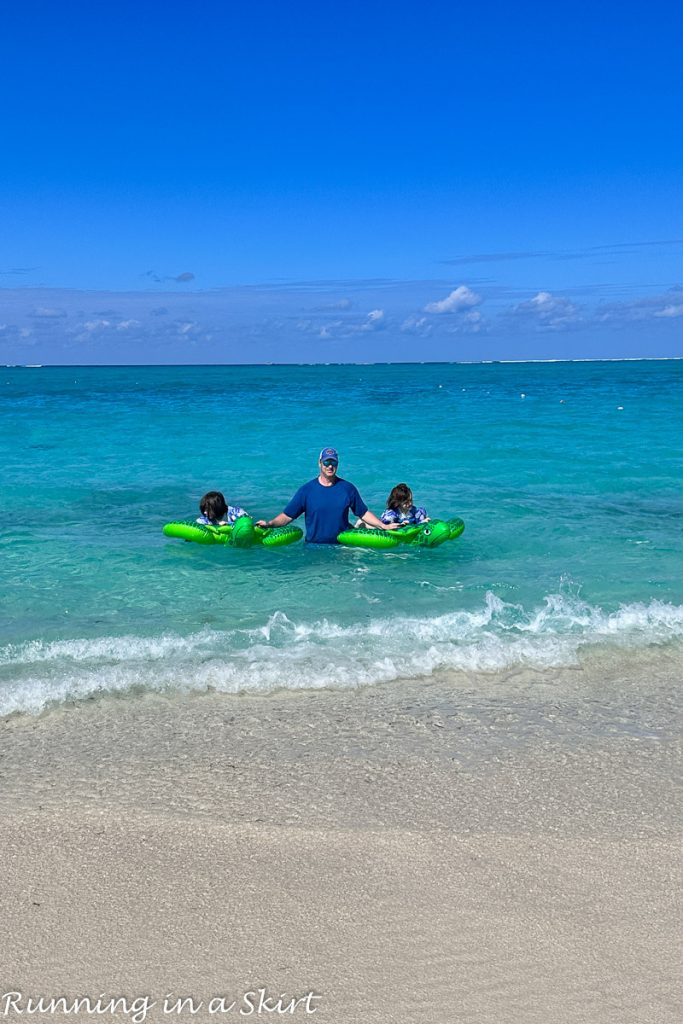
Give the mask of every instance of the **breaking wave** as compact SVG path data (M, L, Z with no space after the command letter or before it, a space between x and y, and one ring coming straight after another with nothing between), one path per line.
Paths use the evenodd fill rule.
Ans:
M543 670L578 665L581 650L592 645L606 645L625 650L672 643L683 637L683 607L656 601L623 605L611 613L565 594L546 595L541 606L528 610L488 593L481 609L457 611L431 618L401 616L345 625L326 619L310 623L293 621L283 612L274 613L260 628L223 631L204 629L188 636L168 634L146 637L131 635L50 641L37 640L0 647L0 714L39 711L47 707L106 693L217 691L227 693L354 687L390 682L397 679L428 677L443 670L493 674L520 666Z

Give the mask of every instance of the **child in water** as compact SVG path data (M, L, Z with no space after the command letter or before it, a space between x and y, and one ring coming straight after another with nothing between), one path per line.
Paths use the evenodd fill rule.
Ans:
M429 521L425 508L413 505L413 497L411 489L404 483L400 483L392 489L387 500L387 507L380 517L382 522L388 525L402 526L425 523Z
M227 504L223 494L217 491L209 491L201 499L199 505L201 516L197 518L197 524L218 526L227 525L233 525L237 519L248 514L244 509L238 506L231 506Z

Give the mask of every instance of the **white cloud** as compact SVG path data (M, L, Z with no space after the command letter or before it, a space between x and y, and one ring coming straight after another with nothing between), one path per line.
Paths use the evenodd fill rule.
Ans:
M545 310L554 308L557 304L558 300L550 293L545 291L541 291L525 304L520 304L520 308L525 305L530 308L534 308L538 310Z
M111 325L111 321L103 319L94 320L86 321L83 325L83 330L89 333L99 330L108 329Z
M30 316L37 318L54 319L59 319L67 317L67 312L63 309L44 307L37 307Z
M474 292L465 285L460 285L449 294L446 298L427 304L424 308L424 312L435 314L452 313L456 313L480 304L482 300L481 296Z
M597 321L603 323L624 324L654 320L672 320L683 316L683 289L676 287L663 294L628 302L605 305L599 308L596 314Z
M401 325L400 330L404 333L417 335L423 337L428 336L432 331L433 327L433 323L428 317L412 315L405 319Z
M671 304L658 311L655 311L653 315L656 317L675 318L683 316L683 304L679 304L675 305Z
M483 327L484 323L482 315L479 311L469 311L464 317L464 322L470 330L474 333L478 332Z
M27 327L21 327L15 324L0 323L0 343L5 344L10 344L18 339L23 343L27 345L32 345L36 344L35 339L29 342L27 339L31 338L33 334L32 330Z
M330 339L334 337L344 325L342 321L335 321L321 326L318 332L318 337L322 339Z
M380 309L374 309L368 313L365 320L361 323L352 324L348 325L348 333L353 334L373 332L383 328L385 315L384 310Z
M200 325L195 322L185 321L176 323L177 333L182 336L193 335L199 333L201 329Z
M402 333L423 338L431 336L435 338L445 335L458 335L479 333L486 329L488 323L478 310L469 309L468 311L442 321L435 321L433 317L415 314L408 317L402 322L400 329Z
M351 298L342 298L340 300L320 305L312 308L311 312L345 311L351 309L353 304Z
M331 350L343 358L350 347L371 349L388 336L416 358L438 358L484 355L489 346L480 344L490 333L493 352L521 350L520 337L535 338L538 351L554 352L558 340L575 332L592 330L597 343L605 337L604 352L613 353L615 332L628 335L663 338L668 348L675 349L683 320L683 285L642 291L597 287L579 291L516 290L488 287L482 298L455 277L451 283L429 282L322 282L301 288L239 288L182 294L179 287L126 293L72 291L61 289L2 289L0 340L3 362L86 362L100 360L187 361L188 348L200 359L219 355L233 359L236 339L248 339L244 360L273 359L286 343L289 352L307 359L326 358ZM347 302L342 288L354 286L354 292ZM22 349L32 356L23 360Z
M297 329L304 333L312 333L323 339L343 338L376 331L383 329L385 325L385 311L381 309L372 309L362 321L348 319L339 319L324 321L317 319L299 319L296 323Z
M531 299L516 305L512 310L512 316L533 322L538 329L560 330L575 326L581 321L580 311L578 307L569 300L546 291L540 291Z
M372 331L382 328L385 315L384 310L380 309L376 309L369 312L365 321L359 325L354 325L353 331L364 332Z

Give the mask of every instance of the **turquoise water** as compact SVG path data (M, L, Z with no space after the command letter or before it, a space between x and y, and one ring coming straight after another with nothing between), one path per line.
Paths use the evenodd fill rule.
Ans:
M545 672L579 662L587 649L608 647L618 659L649 646L680 663L683 647L683 361L641 362L219 367L5 368L0 374L3 483L0 505L0 712L36 709L100 691L208 689L231 691L359 685L461 670L475 677L529 667ZM258 517L279 513L298 485L316 475L316 453L328 443L341 451L340 475L354 482L371 508L381 513L390 487L405 479L433 517L461 516L467 524L462 538L433 551L402 549L386 553L298 545L280 550L207 548L163 538L164 522L194 515L200 494L214 487Z

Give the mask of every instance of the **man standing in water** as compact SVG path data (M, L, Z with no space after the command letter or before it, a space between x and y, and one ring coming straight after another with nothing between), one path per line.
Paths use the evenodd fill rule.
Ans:
M269 521L259 520L257 526L278 527L286 525L303 513L305 517L306 533L306 543L336 544L338 534L350 528L348 514L350 510L366 524L383 530L393 528L398 524L385 524L368 509L355 486L337 475L339 459L336 449L327 446L319 453L319 476L301 486L282 512Z

